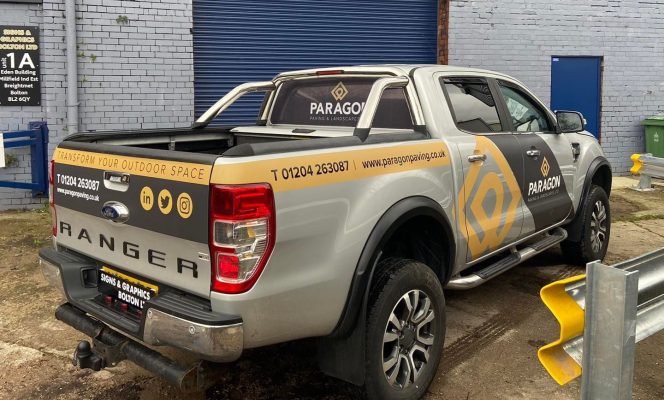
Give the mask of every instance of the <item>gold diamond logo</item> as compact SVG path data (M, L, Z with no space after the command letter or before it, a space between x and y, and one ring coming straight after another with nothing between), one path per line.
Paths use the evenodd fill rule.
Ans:
M331 93L335 100L340 101L344 99L348 93L348 90L342 82L340 82L332 89Z
M543 159L543 161L541 167L541 172L544 177L547 177L549 173L550 169L550 166L545 156Z

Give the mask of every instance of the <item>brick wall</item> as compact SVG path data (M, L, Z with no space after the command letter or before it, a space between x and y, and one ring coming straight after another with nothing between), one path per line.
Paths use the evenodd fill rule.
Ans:
M449 10L449 64L492 69L512 75L523 82L548 104L550 96L551 55L584 55L604 57L601 128L603 147L616 173L625 173L631 165L629 157L632 153L644 151L643 128L638 124L644 117L664 112L664 28L661 22L664 11L664 1L608 0L577 1L573 0L550 1L546 0L514 1L464 0L451 0Z
M193 87L192 0L77 0L79 131L178 127L189 125L193 120L194 91ZM0 130L27 129L28 121L45 119L50 129L49 154L68 133L66 126L66 72L64 0L44 0L42 5L0 3L0 24L27 25L41 25L42 107L0 107ZM30 191L0 189L0 209L40 206L43 200L32 198ZM29 153L22 151L13 153L18 157L18 166L0 170L0 180L30 180Z
M162 128L188 125L192 123L194 98L193 85L192 11L191 0L156 0L139 1L83 0L78 7L79 83L81 130L107 130L139 128Z
M186 126L193 121L193 79L192 12L191 0L156 0L134 1L104 0L78 0L77 5L77 23L79 90L79 131L132 129ZM66 95L66 63L64 36L64 0L44 0L44 25L49 47L45 67L49 70L47 86L49 90L48 95L57 111L49 121L49 126L59 139L66 134L66 112L64 108Z

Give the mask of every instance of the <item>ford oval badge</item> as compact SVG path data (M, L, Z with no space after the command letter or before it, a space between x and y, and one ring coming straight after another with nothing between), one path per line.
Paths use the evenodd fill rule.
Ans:
M101 213L103 217L117 223L122 223L126 222L129 218L129 211L127 207L123 204L119 202L113 201L109 201L104 204L101 210Z

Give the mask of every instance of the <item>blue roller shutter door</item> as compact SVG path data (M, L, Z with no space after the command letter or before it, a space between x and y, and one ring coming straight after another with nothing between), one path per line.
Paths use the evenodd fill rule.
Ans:
M327 66L384 63L435 63L437 48L437 2L430 0L338 0L330 3L310 0L271 1L209 0L194 0L194 34L195 114L199 116L224 94L237 85L244 82L269 79L281 71ZM224 123L251 123L255 121L259 95L233 106L220 120Z

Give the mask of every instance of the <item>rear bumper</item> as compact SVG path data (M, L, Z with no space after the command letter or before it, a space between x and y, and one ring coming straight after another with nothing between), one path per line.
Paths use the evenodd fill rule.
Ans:
M99 295L97 287L90 283L89 274L95 274L99 266L94 260L69 252L47 248L40 251L40 266L45 279L62 293L71 306L124 333L149 345L167 345L193 353L202 359L217 362L230 362L239 358L243 349L243 325L240 317L211 312L208 301L173 290L167 290L146 303L141 321L136 321L104 306L95 300Z
M233 323L221 326L210 326L180 318L156 309L148 309L144 328L143 341L148 344L155 345L167 345L186 350L199 355L206 360L221 362L233 361L239 358L243 349L243 328L242 323Z

